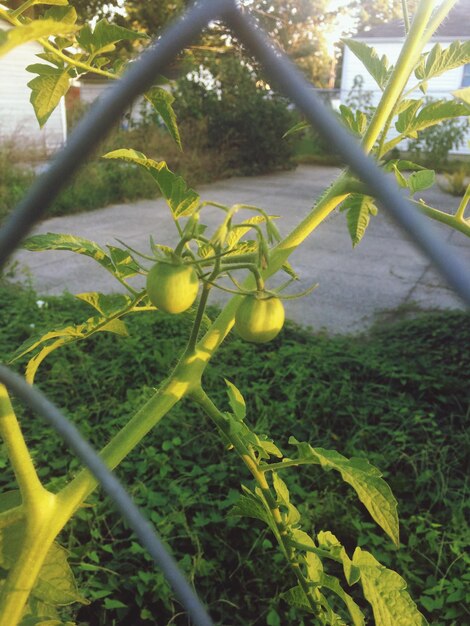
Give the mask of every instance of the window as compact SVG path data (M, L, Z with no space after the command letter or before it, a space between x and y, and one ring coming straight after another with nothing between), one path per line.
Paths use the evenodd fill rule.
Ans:
M470 63L467 63L464 67L463 72L462 83L462 87L466 87L470 86Z

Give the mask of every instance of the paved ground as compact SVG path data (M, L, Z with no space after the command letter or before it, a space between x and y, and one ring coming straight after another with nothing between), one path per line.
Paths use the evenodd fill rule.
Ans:
M462 308L462 304L432 267L428 259L410 243L382 212L372 222L363 240L356 249L352 249L343 214L335 211L291 258L292 264L303 279L299 291L316 281L321 285L309 297L286 302L287 316L303 325L336 333L356 332L367 328L376 320L378 313L404 305L417 306L423 308ZM253 178L235 178L199 188L202 198L230 205L239 202L256 205L283 218L277 222L284 235L306 214L317 196L339 173L338 168L301 166L294 171ZM163 200L144 200L131 205L115 205L95 212L46 220L36 228L34 232L64 232L92 239L103 245L119 238L136 249L147 250L149 233L160 243L175 245L174 228ZM53 252L37 253L21 251L15 255L20 267L16 279L24 281L30 278L35 289L41 294L58 294L66 290L72 293L91 291L113 292L122 289L118 282L92 260L67 252ZM457 254L470 264L470 241L460 233L436 224ZM437 189L422 193L426 201L437 208L456 207L459 201ZM208 210L209 223L217 211Z

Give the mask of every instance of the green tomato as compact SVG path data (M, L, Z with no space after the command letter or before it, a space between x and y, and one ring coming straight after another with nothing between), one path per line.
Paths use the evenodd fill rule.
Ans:
M189 309L194 302L197 296L199 285L199 281L197 273L193 266L182 264L173 264L162 262L157 262L149 271L147 277L147 291L150 301L159 309L168 313L177 314Z
M264 343L269 341L276 337L282 328L284 323L285 317L284 307L280 299L276 297L261 297L254 295L249 295L245 297L237 310L235 317L235 329L241 337L247 341L255 343Z

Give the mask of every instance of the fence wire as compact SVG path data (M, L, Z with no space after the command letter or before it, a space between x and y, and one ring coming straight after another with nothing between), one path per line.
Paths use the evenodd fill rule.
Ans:
M322 137L326 139L400 226L429 257L466 304L470 306L470 276L463 264L433 227L406 198L390 177L385 175L371 158L365 155L360 145L339 123L295 67L273 44L235 0L201 0L188 9L130 68L123 77L106 92L74 130L64 148L55 156L46 170L35 182L0 231L0 269L21 241L44 214L49 206L86 158L106 135L136 97L149 89L158 75L162 74L176 55L194 40L210 21L222 18L263 66L270 81L292 101ZM96 477L167 578L196 626L210 626L212 621L195 594L176 567L174 560L165 551L155 531L139 511L125 490L75 428L47 398L6 367L0 365L0 380L37 413L53 426Z

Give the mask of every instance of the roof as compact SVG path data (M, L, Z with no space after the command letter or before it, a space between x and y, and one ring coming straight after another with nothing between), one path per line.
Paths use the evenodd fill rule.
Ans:
M470 0L460 0L453 8L446 19L437 30L433 38L470 38ZM398 38L403 39L405 32L403 19L397 19L389 22L373 26L369 30L359 31L353 38Z

